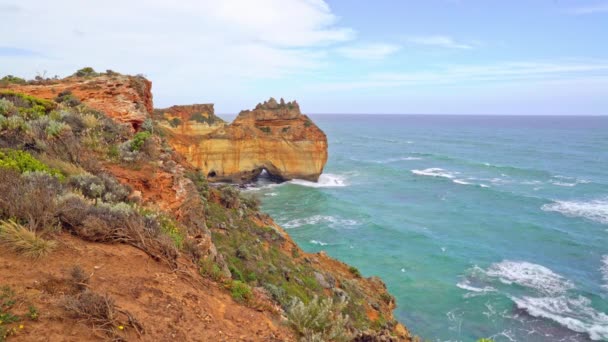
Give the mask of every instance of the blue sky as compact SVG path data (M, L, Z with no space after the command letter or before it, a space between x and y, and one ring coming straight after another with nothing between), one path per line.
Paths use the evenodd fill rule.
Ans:
M214 102L218 113L235 113L271 96L297 100L306 113L364 113L596 115L608 115L608 0L512 0L506 1L474 0L231 0L213 1L183 0L175 4L160 0L113 0L99 1L59 0L44 2L33 0L0 0L0 65L0 74L12 74L29 78L39 74L67 76L85 65L100 70L112 69L124 73L142 73L152 80L155 104L160 107L178 104Z

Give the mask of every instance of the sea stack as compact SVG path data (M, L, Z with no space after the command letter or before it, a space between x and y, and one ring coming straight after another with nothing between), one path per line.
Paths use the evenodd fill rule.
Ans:
M297 102L276 101L273 97L267 101L257 105L254 110L243 110L231 124L226 125L216 120L209 120L205 130L188 128L192 120L180 120L180 124L166 125L172 134L169 140L172 146L186 157L190 163L202 170L210 181L225 181L237 183L244 183L256 179L265 169L272 178L280 181L299 179L317 181L327 161L327 138L323 131L312 122L309 117L301 113ZM207 113L203 113L203 117L215 117L211 107L207 107Z

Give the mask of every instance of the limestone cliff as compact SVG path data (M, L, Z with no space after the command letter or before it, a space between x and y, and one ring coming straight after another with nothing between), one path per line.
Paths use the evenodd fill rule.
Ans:
M230 125L218 127L210 132L205 134L199 130L189 128L190 123L183 123L176 127L168 127L172 134L170 142L173 147L185 156L195 166L203 170L210 181L227 181L241 183L255 179L264 169L277 180L303 179L316 181L322 172L327 159L327 140L325 134L307 116L302 114L296 101L287 103L281 99L280 103L272 98L268 101L257 105L255 109L242 111Z
M225 121L214 114L214 104L195 104L191 105L177 105L164 109L155 109L153 114L154 118L158 122L164 127L173 131L177 134L185 136L200 137L226 125Z
M153 110L151 87L151 82L141 76L134 76L122 75L111 71L101 74L91 71L91 73L84 75L77 74L63 79L51 79L37 82L33 81L26 84L8 84L4 88L15 92L29 94L40 98L52 100L57 98L60 94L68 91L79 100L89 107L104 113L119 122L131 124L136 131Z

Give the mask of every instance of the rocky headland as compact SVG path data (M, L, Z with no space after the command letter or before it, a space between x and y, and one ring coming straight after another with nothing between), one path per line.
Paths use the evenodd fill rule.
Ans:
M395 301L379 278L362 276L359 271L322 253L306 254L272 218L259 211L259 202L231 185L217 185L208 181L229 180L238 183L253 179L264 169L281 181L292 178L317 179L327 159L327 141L323 132L299 110L297 103L270 100L242 113L229 125L213 114L213 105L176 106L153 111L151 83L143 77L96 72L86 67L68 78L27 81L10 76L0 80L0 300L0 340L31 341L137 340L148 341L412 341L409 331L393 318Z

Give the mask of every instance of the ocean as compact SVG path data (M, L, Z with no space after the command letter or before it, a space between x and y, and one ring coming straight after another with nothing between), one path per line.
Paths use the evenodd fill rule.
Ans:
M361 115L312 115L312 119L327 135L329 142L329 159L319 183L296 180L277 185L261 178L252 190L262 199L262 208L287 230L296 242L307 252L325 251L330 255L357 267L363 275L381 277L397 300L396 317L414 333L432 341L474 341L485 336L500 341L608 341L608 117Z

